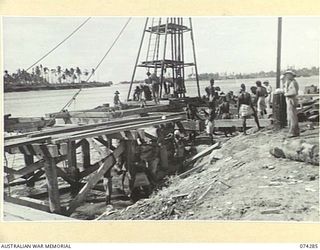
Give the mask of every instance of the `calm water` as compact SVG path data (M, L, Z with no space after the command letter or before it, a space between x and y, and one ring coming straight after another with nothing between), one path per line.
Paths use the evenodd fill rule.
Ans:
M47 113L56 112L60 110L78 90L73 89L68 90L51 90L8 93L4 93L4 114L10 114L15 117L20 116L43 116ZM125 84L117 84L110 87L106 87L83 89L76 99L76 100L69 108L69 110L89 109L103 104L104 103L112 103L114 94L117 89L120 93L120 99L125 101L128 91L129 85ZM216 81L216 86L219 86L223 92L233 91L237 94L240 88L240 83L245 83L247 87L254 86L257 79L238 80L226 80ZM304 87L313 84L319 86L319 76L305 77L296 78L300 86L300 92L303 93ZM186 82L187 92L187 96L196 96L197 94L196 82ZM205 94L204 88L209 85L209 81L200 81L201 96ZM269 80L274 90L275 88L275 78L262 78L258 80Z

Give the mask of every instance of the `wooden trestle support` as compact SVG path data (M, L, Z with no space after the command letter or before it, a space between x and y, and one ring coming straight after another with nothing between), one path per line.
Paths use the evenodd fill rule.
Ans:
M70 216L84 201L86 196L115 164L117 159L123 154L128 154L124 157L130 160L130 145L139 138L146 139L144 128L166 123L173 123L180 122L183 118L178 117L164 120L159 119L143 122L123 121L122 125L116 125L106 126L107 123L96 125L87 125L75 128L57 129L53 132L47 131L41 134L42 136L15 138L5 141L4 149L5 153L14 154L23 154L25 162L25 166L19 169L15 169L7 165L4 168L6 186L14 185L15 181L21 178L25 179L27 185L33 185L45 175L47 188L48 204L38 199L26 197L16 197L6 194L3 198L7 201L49 212ZM76 194L66 207L61 205L59 185L59 177L68 183L69 189L76 193ZM100 160L92 164L92 153L98 154ZM81 160L77 163L77 155L81 153ZM127 167L130 167L131 162L127 162Z

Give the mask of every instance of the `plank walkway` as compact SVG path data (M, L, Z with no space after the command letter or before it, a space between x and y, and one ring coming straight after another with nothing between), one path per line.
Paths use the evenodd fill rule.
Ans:
M75 219L68 217L52 213L50 213L42 211L28 207L15 204L8 202L5 201L3 204L3 208L4 212L3 215L3 220L6 221L64 221L62 220L69 221L75 221Z

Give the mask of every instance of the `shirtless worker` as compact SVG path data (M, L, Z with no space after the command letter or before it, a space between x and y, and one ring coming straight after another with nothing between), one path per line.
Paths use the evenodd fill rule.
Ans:
M246 88L245 84L241 84L240 94L239 94L238 98L238 102L237 104L239 117L241 116L243 120L243 134L246 135L246 119L253 115L259 131L261 129L259 122L256 111L255 110L253 106L250 94L247 91L246 93Z
M263 118L264 114L268 114L267 113L266 109L267 107L265 99L268 96L266 88L262 86L262 85L261 81L256 81L256 85L257 87L256 92L256 96L257 110L259 114L259 118Z

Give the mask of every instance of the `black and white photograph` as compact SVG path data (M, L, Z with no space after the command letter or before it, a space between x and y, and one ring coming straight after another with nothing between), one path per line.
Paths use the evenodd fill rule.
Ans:
M313 16L59 16L3 16L2 21L3 100L3 221L98 221L102 222L134 220L161 221L175 220L180 221L319 222L319 99L320 17Z

